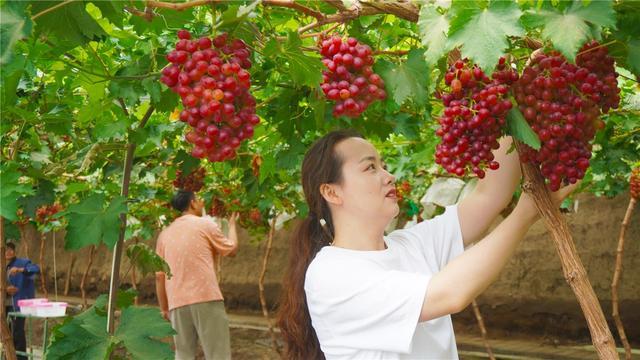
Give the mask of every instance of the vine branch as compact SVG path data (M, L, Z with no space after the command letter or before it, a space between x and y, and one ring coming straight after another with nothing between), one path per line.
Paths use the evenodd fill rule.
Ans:
M67 0L63 2L55 5L40 12L32 16L31 19L33 21L42 16L59 8L69 4L77 0Z
M283 7L290 8L303 13L307 15L315 18L319 20L325 18L324 14L320 12L299 4L292 0L263 0L262 4L266 6L278 6Z
M327 15L295 2L294 0L263 0L262 4L266 6L277 6L290 8L303 13L309 16L316 18L316 21L300 28L297 32L302 33L307 31L329 23L343 23L361 16L380 14L391 14L403 19L413 22L417 22L419 14L419 8L414 4L407 1L368 1L362 0L356 3L351 9L347 9L339 0L324 0L330 5L337 8L339 12L335 14ZM168 9L180 11L188 8L224 2L221 0L196 0L180 3L175 3L160 1L148 0L145 4L148 9L159 8ZM131 8L126 9L134 15L145 17L147 20L150 13Z
M148 8L159 8L170 9L180 11L193 7L199 6L206 5L218 2L219 3L223 1L219 0L194 0L182 3L175 3L149 0L145 3Z

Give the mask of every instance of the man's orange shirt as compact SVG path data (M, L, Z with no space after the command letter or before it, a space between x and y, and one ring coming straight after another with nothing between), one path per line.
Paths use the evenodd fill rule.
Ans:
M226 237L212 219L189 215L182 215L160 233L157 243L156 251L169 265L172 275L171 279L165 278L165 284L169 310L192 304L218 300L223 300L215 270L214 256L219 255L225 256L233 251L237 245Z

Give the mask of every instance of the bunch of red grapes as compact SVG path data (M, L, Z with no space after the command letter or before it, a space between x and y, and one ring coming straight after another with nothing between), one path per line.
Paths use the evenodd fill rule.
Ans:
M439 120L440 126L435 133L442 139L436 148L436 163L440 164L447 172L460 176L465 175L467 171L472 171L478 178L484 178L486 167L493 170L499 169L499 163L494 160L493 150L499 147L498 139L501 135L507 113L512 107L512 103L507 97L510 85L518 79L518 74L508 66L504 58L500 58L496 70L490 79L478 66L472 65L466 60L458 60L449 69L445 76L445 84L450 86L450 92L445 92L440 96L445 107L443 114Z
M630 179L630 189L631 197L635 199L639 199L640 197L640 167L636 167L632 172Z
M371 49L368 45L361 44L354 38L343 39L339 36L333 36L322 41L320 52L323 57L322 61L327 69L323 73L323 79L321 87L326 97L336 103L333 110L334 117L343 116L355 118L359 117L373 101L384 99L386 95L384 88L384 82L380 76L373 71L372 66L374 62Z
M219 188L214 189L214 193L212 195L208 214L209 213L212 216L223 218L228 217L231 213L240 209L241 203L237 198L232 200L227 200L235 193L239 192L238 186L233 185L229 186L226 186Z
M600 119L601 112L606 113L609 109L618 107L620 99L613 59L608 54L606 47L600 47L597 42L593 41L583 47L576 59L576 64L571 64L558 52L537 55L524 70L520 79L512 88L520 109L528 123L541 140L541 148L537 151L527 146L521 154L521 162L531 162L539 166L544 177L549 180L549 186L552 191L556 191L564 184L573 183L583 178L588 167L592 151L591 141L594 137L597 130L605 126Z
M24 226L28 224L30 220L30 218L25 214L23 209L22 208L18 208L20 209L17 209L16 214L18 219L15 221L16 225L20 226Z
M186 134L186 140L194 145L191 154L197 158L206 158L210 161L216 162L234 158L241 141L253 137L255 127L260 121L255 110L256 101L250 92L250 75L247 69L251 68L250 53L245 43L238 39L231 39L225 32L212 40L206 36L193 41L189 32L181 29L178 33L179 40L174 49L167 55L170 65L163 69L161 81L181 96L184 108L180 114L180 120L189 124L193 129Z
M35 220L40 224L46 224L52 221L55 214L59 213L63 209L61 205L57 203L50 205L42 205L36 209Z
M206 173L204 168L200 167L193 170L185 176L179 168L176 172L176 178L173 182L174 187L184 190L188 191L197 192L202 189L204 184L204 180Z
M220 217L227 217L228 215L228 211L226 207L224 202L219 198L213 195L210 206L209 213L211 216Z

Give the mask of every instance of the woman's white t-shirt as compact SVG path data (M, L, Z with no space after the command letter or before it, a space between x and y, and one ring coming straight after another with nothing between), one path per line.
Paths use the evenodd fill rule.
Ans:
M377 251L360 251L328 246L322 248L308 267L305 280L305 291L312 324L327 359L458 359L451 319L449 315L425 322L418 322L430 278L438 272L451 260L463 252L463 243L456 205L447 207L445 213L430 220L424 221L408 229L396 230L384 238L388 249Z

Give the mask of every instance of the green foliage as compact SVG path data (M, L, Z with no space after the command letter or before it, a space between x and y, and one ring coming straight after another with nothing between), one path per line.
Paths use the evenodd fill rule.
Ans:
M52 182L44 179L39 181L37 185L35 194L28 196L23 197L18 200L19 205L23 210L26 215L31 218L35 218L35 215L37 208L43 205L49 205L54 203L55 197L54 190L55 184Z
M35 34L38 36L47 36L51 42L55 43L58 51L66 49L71 49L89 42L93 40L101 40L106 34L102 28L91 16L86 10L81 2L74 2L59 7L40 16L35 21ZM35 1L31 3L31 11L34 15L40 13L57 5L60 5L61 1Z
M173 359L174 354L169 343L158 341L157 338L167 337L176 333L167 321L163 319L157 308L129 307L122 311L120 323L115 333L115 338L122 342L123 346L134 360L157 359Z
M487 74L491 74L498 61L499 57L503 55L508 46L507 36L524 36L524 31L519 23L519 19L522 13L515 2L495 0L490 2L487 8L472 7L467 5L457 11L456 17L452 19L449 34L450 47L461 46L462 58L467 57L480 66Z
M171 359L175 356L169 344L159 340L175 333L170 324L163 319L158 309L154 308L131 306L135 293L129 292L119 292L117 302L118 308L122 309L119 323L113 336L106 331L107 325L106 309L107 297L103 295L97 299L95 305L79 315L68 319L52 330L52 337L45 358L72 360L79 359L108 359L115 350L121 348L125 350L131 359Z
M21 183L20 180L21 175L18 169L18 165L14 162L3 162L0 166L0 177L2 185L0 188L0 216L1 216L9 220L17 220L18 199L22 196L32 194L33 191L30 185Z
M312 87L318 87L322 78L321 71L325 68L318 57L313 57L305 55L301 49L302 42L297 32L292 31L287 34L287 40L285 44L281 46L277 40L273 39L264 47L264 56L271 58L275 56L276 60L280 59L285 62L288 66L287 70L294 83L300 86L305 85Z
M429 65L435 65L440 58L450 49L450 44L447 43L447 35L449 31L450 21L447 14L441 14L433 4L424 4L421 8L418 23L422 44L427 47L425 54L425 58Z
M580 47L590 38L598 38L603 27L615 28L615 14L613 10L611 1L606 0L598 1L592 1L587 4L582 1L574 0L570 6L563 10L548 8L541 10L530 10L523 18L523 24L530 29L542 27L542 36L552 42L554 47L560 51L566 58L573 62Z
M396 104L402 105L407 98L412 97L417 104L423 105L428 101L427 87L429 79L428 67L422 55L424 51L420 49L414 49L409 52L406 62L397 65L387 62L380 62L378 66L387 88L391 93Z
M63 359L67 360L78 359L107 359L112 350L112 344L110 343L108 334L106 330L106 317L99 315L94 307L92 307L82 314L67 320L59 327L53 329L51 341L46 353L46 357L52 359Z
M160 272L164 272L169 279L170 279L172 275L169 266L164 259L157 255L155 251L146 244L142 243L138 243L127 246L126 255L134 265L139 269L143 276L150 273Z
M3 67L9 63L12 57L12 48L19 40L27 38L31 34L32 28L32 22L25 10L27 3L18 1L5 1L0 8L0 63Z
M519 109L515 105L509 112L506 117L509 134L518 140L534 149L539 150L541 146L540 140L535 132L534 132L526 121L523 115Z
M118 196L113 198L107 204L104 194L95 193L83 199L80 203L71 205L64 213L68 218L68 224L65 245L65 249L72 250L76 250L89 245L97 245L102 242L110 248L114 246L117 240L120 226L120 214L127 212L124 198Z

